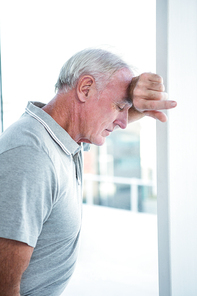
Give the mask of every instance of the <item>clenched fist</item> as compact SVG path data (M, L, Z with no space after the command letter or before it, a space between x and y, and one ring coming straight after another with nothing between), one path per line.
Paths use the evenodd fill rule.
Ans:
M146 115L150 116L163 122L167 121L166 115L161 110L170 109L176 107L177 103L174 101L167 100L168 97L163 84L163 79L159 75L151 73L144 73L139 76L133 78L131 82L130 89L130 93L133 105L129 112L129 122L140 118Z

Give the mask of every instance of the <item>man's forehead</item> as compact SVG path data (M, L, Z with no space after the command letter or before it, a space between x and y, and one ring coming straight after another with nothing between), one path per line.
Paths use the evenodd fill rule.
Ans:
M133 74L130 70L126 69L121 69L115 73L106 86L105 91L110 92L111 92L111 96L113 93L113 100L120 104L125 104L131 107L132 105L132 101L130 95L130 84L132 80L133 76Z
M122 98L121 97L117 98L117 97L115 98L114 96L113 100L116 104L120 105L129 106L127 107L132 107L133 104L132 103L131 97L130 96L126 96Z
M124 68L119 70L112 76L112 80L114 79L118 79L120 81L124 81L126 83L130 83L134 75L131 71L132 70L126 69L128 68Z

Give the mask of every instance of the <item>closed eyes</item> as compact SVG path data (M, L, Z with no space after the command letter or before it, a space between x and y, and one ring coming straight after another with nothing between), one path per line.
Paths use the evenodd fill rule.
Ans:
M118 109L121 111L123 111L125 107L124 105L124 107L120 106L118 106Z
M127 106L129 107L128 104L124 104L120 103L121 104L117 104L117 109L118 107L119 111L124 111Z

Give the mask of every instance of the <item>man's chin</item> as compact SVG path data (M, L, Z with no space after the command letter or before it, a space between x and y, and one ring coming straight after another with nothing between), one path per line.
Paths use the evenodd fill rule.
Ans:
M84 143L92 144L91 143L89 140L85 139L81 139L81 140L77 142L78 144L83 142Z
M92 140L91 144L93 144L97 146L102 146L105 142L105 137L102 137L99 139Z
M101 136L99 138L93 139L87 140L89 139L80 139L80 141L78 141L78 144L82 142L84 143L93 144L97 146L102 146L105 142L105 137Z

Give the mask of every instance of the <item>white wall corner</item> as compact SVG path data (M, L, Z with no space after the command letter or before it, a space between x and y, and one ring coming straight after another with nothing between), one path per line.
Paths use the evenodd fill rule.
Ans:
M167 124L157 124L157 145L158 167L158 221L159 243L160 296L166 295L171 296L197 296L197 290L197 179L197 158L196 154L197 148L197 118L196 114L197 106L197 0L157 0L157 70L163 76L166 83L170 99L177 100L178 104L177 108L168 112L169 119ZM164 290L167 285L168 293Z

